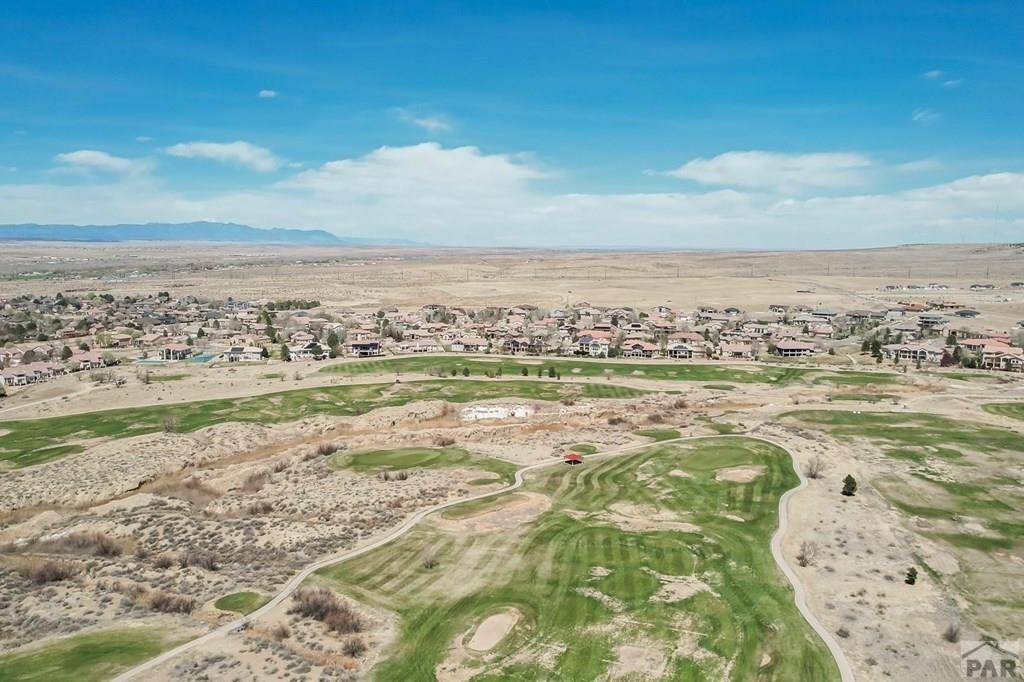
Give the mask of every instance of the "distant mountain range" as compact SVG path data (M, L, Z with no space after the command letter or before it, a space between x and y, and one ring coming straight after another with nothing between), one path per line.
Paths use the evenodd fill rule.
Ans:
M158 223L103 225L18 224L0 225L0 240L99 242L145 241L178 242L214 242L270 244L344 246L349 245L413 245L417 243L408 240L340 237L326 231L317 229L256 228L241 224L210 222L194 222L190 223Z

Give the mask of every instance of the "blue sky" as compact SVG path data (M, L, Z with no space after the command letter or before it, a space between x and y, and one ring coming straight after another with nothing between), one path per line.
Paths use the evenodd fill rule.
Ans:
M895 2L453 3L8 3L0 23L0 222L130 222L217 219L263 226L319 227L354 236L388 235L445 244L727 247L849 247L921 241L1024 240L1024 12L1018 2Z

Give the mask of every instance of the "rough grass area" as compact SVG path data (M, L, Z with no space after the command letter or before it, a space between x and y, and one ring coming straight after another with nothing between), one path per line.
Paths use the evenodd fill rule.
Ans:
M828 396L833 401L855 401L877 403L877 402L886 401L898 400L900 397L894 394L882 393L839 393Z
M673 381L685 381L786 384L820 372L816 370L751 364L743 368L722 364L667 363L639 363L623 361L595 361L568 359L530 358L519 359L494 357L486 359L468 356L421 356L389 359L385 358L356 362L346 362L323 367L322 372L348 375L402 373L415 373L450 376L453 371L460 376L465 368L474 376L496 375L500 370L502 377L511 378L522 376L524 367L530 377L536 378L539 371L546 378L550 368L564 377L590 377L637 378Z
M991 403L982 405L982 409L988 413L1018 420L1024 421L1024 402L1009 402L1005 403Z
M120 672L157 655L174 645L161 630L136 628L109 630L74 636L37 647L0 656L0 679L8 682L36 680L48 682L63 681L85 682L108 679Z
M80 451L82 446L74 441L101 438L124 438L162 431L169 417L177 431L190 432L216 423L235 422L282 423L314 415L353 416L381 407L404 405L417 400L438 399L456 403L509 397L553 401L575 397L598 398L633 398L647 392L615 385L577 385L548 381L490 381L456 379L413 382L318 387L240 398L222 399L101 411L69 416L0 422L0 428L8 431L0 436L0 459L19 467L41 463Z
M730 391L735 390L736 387L730 384L704 384L703 388L711 390L726 391Z
M1013 472L1019 469L1024 450L1024 437L1008 429L935 415L906 413L818 411L799 411L783 415L784 419L829 430L834 436L866 448L865 442L906 465L894 467L894 472L873 480L872 484L893 506L914 519L914 530L947 546L958 560L962 570L941 579L968 599L975 621L989 636L1006 637L1024 627L1024 606L1018 598L1007 598L1024 580L1024 494Z
M842 370L813 378L813 384L829 384L845 386L884 385L898 383L899 375L891 373L855 371L846 371Z
M614 675L619 646L642 646L664 661L661 678L687 680L737 679L832 680L839 676L830 655L795 609L791 593L770 556L769 539L777 525L778 497L799 482L786 452L769 444L735 437L714 437L681 444L654 445L639 453L592 461L580 467L550 467L528 482L527 491L549 496L552 508L505 531L468 532L450 520L459 516L456 506L445 523L425 523L398 541L350 561L323 569L313 578L367 603L395 611L400 617L398 638L372 673L379 680L431 680L458 636L472 631L483 619L508 608L518 611L522 617L510 634L485 656L472 655L460 674L471 672L484 680L595 680ZM624 529L612 515L624 505L645 522L655 517L698 527ZM749 484L716 480L718 468L761 466L764 472ZM429 552L437 564L429 568L413 559ZM657 672L645 668L629 678L654 679ZM471 512L487 511L490 507L482 501L472 503Z
M329 460L331 466L341 469L348 469L361 473L375 473L385 471L395 471L419 468L443 469L460 468L487 471L497 474L501 482L512 483L517 466L511 463L488 457L475 455L463 449L455 447L434 448L422 447L410 447L397 449L334 454Z
M150 374L148 378L149 382L169 382L182 380L186 379L189 375L181 373L182 374Z
M681 435L679 431L672 429L642 429L634 432L635 435L641 436L653 439L656 442L680 438Z
M241 614L247 614L259 608L269 601L269 597L253 592L244 591L227 595L217 600L214 605L218 610L233 612Z

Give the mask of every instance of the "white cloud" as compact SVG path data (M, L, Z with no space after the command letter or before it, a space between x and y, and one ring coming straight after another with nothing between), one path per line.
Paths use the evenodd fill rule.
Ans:
M154 139L153 138L149 136L140 135L135 138L135 141L141 143L146 143L150 142Z
M446 148L434 143L402 147L383 147L361 156L336 160L313 169L294 173L287 180L237 191L192 196L169 188L148 174L100 175L94 182L69 184L0 183L0 222L110 223L207 219L240 222L258 226L321 227L350 236L392 236L437 243L497 245L793 248L798 247L835 248L986 238L1017 240L1024 229L1024 173L992 173L898 192L791 198L768 189L723 189L653 193L569 194L548 192L546 180L557 176L527 155L489 154L475 147ZM1000 220L994 224L992 207L1000 206Z
M663 173L668 176L695 181L701 184L762 188L772 188L787 192L793 192L808 188L837 188L863 185L866 180L864 171L871 165L871 160L863 155L851 153L831 153L789 154L756 150L727 152L709 159L701 158L695 159L674 170Z
M423 116L417 115L406 109L398 108L394 110L395 115L402 121L408 124L417 126L431 133L437 133L450 132L454 127L453 123L446 117L441 115Z
M71 152L58 154L53 158L57 163L62 164L61 170L81 172L98 171L121 174L138 173L148 170L152 164L148 161L131 159L115 156L105 152L96 150L78 150Z
M951 79L943 82L942 86L945 88L957 88L963 83L963 79Z
M914 110L911 115L911 118L913 122L921 124L928 124L936 122L940 118L940 114L932 109L927 107L922 107Z
M218 143L202 141L196 141L176 144L164 150L169 155L185 158L197 158L213 160L218 162L243 166L262 173L274 171L282 165L282 161L269 150L244 141L238 141L227 143Z
M944 76L944 72L940 70L934 69L936 70L930 70L923 73L921 77L931 80L935 80L940 78Z
M942 165L937 159L921 159L899 164L894 167L897 171L910 173L928 171L940 169Z
M270 99L278 97L278 92L274 90L265 89L258 92L258 97L262 99Z

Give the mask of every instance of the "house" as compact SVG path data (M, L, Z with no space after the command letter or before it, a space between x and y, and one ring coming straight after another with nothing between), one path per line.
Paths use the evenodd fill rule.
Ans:
M981 359L981 367L988 369L992 369L1006 371L1015 371L1020 372L1024 371L1024 349L1012 347L1008 347L1004 350L998 350L991 352L984 352Z
M783 340L774 345L774 354L781 357L800 357L814 355L818 350L814 343L803 342L795 340Z
M160 349L160 357L164 360L183 360L189 357L193 354L193 350L191 346L183 343L177 343L175 344L170 344Z
M945 347L938 344L885 344L881 350L886 357L913 361L928 362L939 362L942 358L945 351Z
M720 347L720 356L724 359L748 359L753 357L754 353L752 344L739 342L741 343L723 343Z
M471 336L464 336L455 340L451 345L451 350L454 352L477 353L486 351L488 348L488 342L483 338Z
M349 349L349 355L356 357L374 357L382 355L382 350L380 340L376 339L365 338L365 339L351 341L347 344Z
M229 362L256 362L263 359L263 349L255 346L233 346L223 353L223 357Z
M82 352L74 353L68 362L69 366L73 371L80 370L98 369L105 366L105 362L102 357L101 353L97 351Z
M695 348L688 343L681 341L672 341L667 344L664 352L667 357L675 359L690 359L696 354L703 354L703 350L699 348Z
M21 386L30 383L29 378L30 372L23 368L19 367L0 370L0 385L9 386Z
M584 334L577 339L577 354L593 357L608 357L609 351L611 345L609 339L605 336L593 336L589 334Z
M963 309L955 312L955 315L962 318L975 318L979 316L980 312L976 310L970 309Z
M328 351L315 341L310 341L304 344L289 346L289 357L293 360L297 361L310 360L322 360L328 358Z
M621 351L622 357L649 358L653 358L655 354L659 349L657 345L648 342L635 340L629 340L623 343Z

